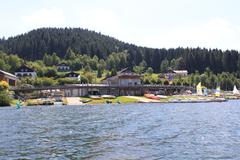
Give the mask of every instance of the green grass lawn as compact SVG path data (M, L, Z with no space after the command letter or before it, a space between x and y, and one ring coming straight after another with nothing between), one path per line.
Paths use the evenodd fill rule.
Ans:
M107 100L108 101L111 101L113 105L114 104L115 104L119 102L123 104L130 103L135 103L138 101L135 99L123 96L118 96L120 97L116 97L115 99L107 99L93 100L90 98L84 97L80 97L81 100L91 100L91 101L84 104L105 104Z

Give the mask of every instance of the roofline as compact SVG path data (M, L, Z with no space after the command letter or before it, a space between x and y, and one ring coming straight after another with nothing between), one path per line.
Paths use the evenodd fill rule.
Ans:
M14 75L8 72L1 70L0 69L0 73L1 71L2 73L15 78L17 79L17 76Z

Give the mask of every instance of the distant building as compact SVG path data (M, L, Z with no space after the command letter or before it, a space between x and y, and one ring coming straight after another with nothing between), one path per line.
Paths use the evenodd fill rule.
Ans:
M188 71L186 70L169 70L168 73L166 73L164 74L165 78L169 79L167 80L172 80L176 77L186 77L188 75Z
M61 63L57 65L57 70L60 72L70 71L70 66L65 63Z
M74 79L80 81L80 77L81 79L80 74L76 73L72 71L73 72L70 72L66 74L65 73L65 78L69 78Z
M15 71L15 76L20 77L18 78L23 77L33 77L33 78L37 76L36 72L32 69L26 66L27 65L23 65Z
M16 86L17 78L16 76L10 73L6 72L2 70L0 70L0 81L5 81L11 86Z
M118 72L117 71L117 75L110 77L107 78L103 80L103 83L110 85L119 85L123 86L140 85L141 83L141 75L134 73L128 70L128 68L126 68L122 70Z
M188 75L188 71L186 70L173 70L173 72L176 76L180 76L185 77Z

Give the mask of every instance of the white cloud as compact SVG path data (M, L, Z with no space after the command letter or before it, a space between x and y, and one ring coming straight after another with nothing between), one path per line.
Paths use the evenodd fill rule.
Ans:
M38 28L41 27L56 27L64 25L65 21L65 17L63 12L61 9L54 7L50 8L43 8L35 12L30 15L23 16L22 18L23 22L32 27Z
M87 28L91 30L95 30L95 31L104 33L105 34L113 36L117 36L116 32L117 33L118 33L120 28L120 24L117 17L114 13L113 11L107 9L101 8L94 8L96 9L80 11L76 14L78 14L79 21L77 23L78 27Z
M158 47L175 48L179 46L184 47L203 47L210 48L233 49L240 49L238 42L240 41L240 26L232 24L227 21L223 19L216 18L209 21L204 24L197 25L191 26L178 27L178 26L170 28L161 28L154 34L145 37L140 39L136 43L146 46L155 47L160 48Z

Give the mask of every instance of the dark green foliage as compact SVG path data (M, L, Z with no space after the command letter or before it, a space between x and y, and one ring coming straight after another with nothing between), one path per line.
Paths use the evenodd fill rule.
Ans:
M67 78L60 78L58 79L58 83L59 85L72 84L76 84L81 83L75 79Z
M102 76L102 71L103 70L99 69L97 71L97 78L101 78Z
M39 87L44 86L53 86L57 85L57 82L51 78L44 77L42 78L37 78L32 81L32 84L35 86L41 86Z
M45 67L44 76L47 77L56 77L57 75L57 70L55 68L51 67L47 67L46 69Z
M81 75L81 83L83 84L87 84L89 81L87 77L83 75Z
M115 68L114 67L111 71L111 76L113 76L117 75L117 72Z
M11 101L11 98L10 98L8 93L6 92L8 91L0 91L0 106L9 106Z
M153 73L153 69L151 67L147 67L149 68L146 70L146 73L151 74Z
M56 55L58 54L54 53L51 55L50 55L46 53L45 53L43 58L43 62L46 66L50 66L57 65L60 63L60 58Z
M70 64L72 68L77 70L86 65L86 63L90 65L91 69L97 70L99 59L104 60L108 70L114 69L119 70L128 67L132 69L135 66L140 66L140 63L144 60L146 65L144 68L151 67L155 73L159 73L160 71L165 72L167 67L174 69L187 69L190 73L194 73L196 69L202 74L207 66L215 73L228 72L232 73L240 70L240 57L238 52L233 50L222 51L217 49L193 48L159 49L155 49L143 47L139 47L131 44L125 43L111 37L102 35L99 33L78 28L67 28L63 29L59 28L42 28L14 37L9 38L5 40L0 40L0 49L8 53L15 53L26 60L30 60L43 59L45 65L50 66L57 64L59 61L59 57L64 58ZM0 61L0 68L7 70L13 71L15 67L10 68L11 64L17 59L15 58L8 60ZM49 52L49 55L44 54ZM92 59L87 58L92 56Z

